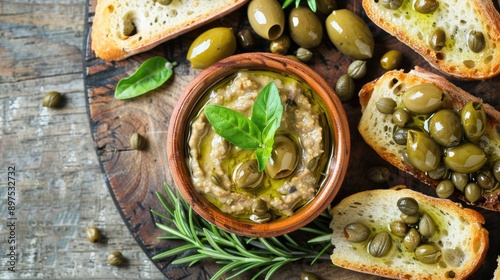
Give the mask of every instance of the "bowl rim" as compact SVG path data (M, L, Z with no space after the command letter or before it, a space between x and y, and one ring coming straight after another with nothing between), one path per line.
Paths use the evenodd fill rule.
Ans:
M296 230L306 225L323 212L332 202L342 185L347 169L350 156L350 133L347 117L341 102L330 85L323 78L307 65L284 56L271 53L252 52L234 55L219 61L200 72L187 86L179 98L175 106L170 120L167 137L167 148L168 162L175 186L183 197L197 214L209 222L226 231L249 237L270 237L282 235ZM333 129L334 145L335 149L330 157L333 162L329 164L325 177L322 182L323 186L318 190L315 197L291 216L262 224L241 220L224 213L212 204L195 189L189 177L182 174L190 174L187 157L184 146L186 142L184 136L188 129L187 121L191 115L191 111L207 90L223 79L241 70L271 70L294 76L303 80L318 94L330 116L329 116Z

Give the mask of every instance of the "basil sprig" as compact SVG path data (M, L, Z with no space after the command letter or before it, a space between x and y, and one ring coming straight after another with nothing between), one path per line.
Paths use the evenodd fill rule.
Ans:
M283 107L276 84L272 82L264 87L259 94L252 108L252 115L250 119L240 113L219 105L212 104L205 107L205 115L213 127L215 132L231 143L243 149L253 149L258 163L259 171L263 171L271 155L274 142L274 135L280 125L283 112Z
M116 99L127 99L139 96L159 87L167 81L173 75L173 68L178 64L175 62L169 62L165 57L157 56L149 59L142 63L135 73L128 77L121 79L117 84L114 95Z
M295 7L299 7L301 0L285 0L282 6L283 9L287 8L290 5L294 2L295 2ZM311 11L316 12L317 8L317 5L316 0L307 0L308 5L311 10Z

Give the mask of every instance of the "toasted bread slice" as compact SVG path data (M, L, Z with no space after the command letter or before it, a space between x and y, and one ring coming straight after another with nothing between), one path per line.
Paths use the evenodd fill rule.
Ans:
M414 85L431 83L442 89L444 94L445 104L456 112L461 110L469 101L482 102L479 98L475 97L451 83L443 77L417 67L408 73L401 71L389 71L377 79L363 86L359 94L360 101L362 108L362 116L357 128L367 144L371 146L383 159L402 170L410 174L431 186L436 187L440 181L433 179L423 172L406 163L402 155L407 145L398 145L392 138L394 130L399 129L392 120L391 114L381 114L376 107L377 100L386 97L393 98L401 107L401 96L406 89ZM492 161L500 158L500 113L488 104L483 104L487 115L487 125L485 134L477 144L484 150L489 160L488 164L492 166ZM483 192L482 198L474 202L475 205L491 210L500 211L500 186L495 189ZM466 202L465 196L458 190L454 194Z
M493 1L475 0L439 0L437 10L428 14L419 13L413 7L414 1L403 1L402 6L394 10L383 7L381 0L363 0L362 4L367 15L374 23L416 51L434 67L449 75L464 79L484 79L492 77L500 73L500 16L493 5ZM437 51L429 46L429 39L436 28L440 28L445 32L446 42L443 48ZM483 33L485 44L478 52L472 51L468 44L470 30Z
M96 6L91 33L91 47L97 56L105 60L118 61L135 54L149 50L160 44L233 11L245 4L249 0L214 0L210 1L188 0L172 0L170 4L164 5L158 0L132 1L99 0Z
M344 199L331 210L333 218L330 226L333 230L332 241L334 248L331 258L333 264L351 270L398 279L464 279L478 269L484 260L489 246L488 231L483 228L484 218L480 213L474 210L462 207L446 199L433 198L409 189L383 189L359 192ZM436 244L440 251L440 256L436 264L427 264L415 259L415 254L407 249L403 243L403 238L393 234L389 228L391 222L401 220L397 201L404 197L412 197L419 203L419 214L425 213L432 218L437 228L436 232L421 244ZM370 254L367 249L374 235L382 231L388 231L392 241L389 252L385 256L375 257ZM347 240L343 229L350 223L363 223L371 230L371 237L363 243L354 243Z

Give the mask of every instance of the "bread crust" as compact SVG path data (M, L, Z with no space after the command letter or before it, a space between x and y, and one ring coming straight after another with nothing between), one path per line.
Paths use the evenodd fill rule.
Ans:
M421 15L416 16L417 12L407 5L405 12L395 11L382 7L381 1L371 0L363 0L362 4L367 15L376 25L395 37L418 53L435 68L448 75L467 80L478 80L490 78L500 73L500 16L494 6L493 1L473 0L468 1L454 0L439 0L440 7L451 7L444 11L439 9L430 15ZM466 44L460 47L454 45L467 39L467 23L476 20L481 25L480 30L487 35L486 51L475 53L469 50ZM437 52L428 46L427 40L436 25L443 28L448 33L455 28L454 42ZM411 24L407 24L413 17L418 18L418 28L410 29ZM465 24L458 21L463 17L469 17ZM400 13L400 17L396 18L393 14ZM452 36L447 33L447 40ZM468 58L461 58L467 53Z
M465 279L477 270L485 259L489 245L488 232L482 225L485 221L483 216L477 211L463 207L449 200L436 198L408 189L403 186L397 186L396 189L383 189L363 191L350 196L344 199L331 210L333 218L331 224L333 230L332 243L335 247L331 259L335 265L352 270L397 279L451 279L446 275L451 269L455 274L454 279ZM459 244L471 247L464 248L464 260L458 268L452 265L438 268L438 265L415 264L416 260L411 258L407 260L399 259L393 262L401 262L401 266L393 267L385 264L392 256L387 259L375 258L365 252L359 253L360 248L352 250L355 246L347 241L343 235L343 228L350 223L371 220L376 222L378 219L385 218L386 214L379 214L381 204L388 207L385 210L397 207L395 202L402 197L414 197L425 211L442 211L444 217L453 216L448 222L462 223L468 227L463 233L468 235L454 237L454 245ZM398 220L400 216L396 216L382 221L384 223L389 223L394 220ZM445 241L442 250L450 249L445 246L452 246L452 243ZM463 220L453 220L457 217L463 217ZM401 251L394 249L396 256ZM460 240L467 240L466 244L462 244ZM460 226L456 224L452 224L448 227ZM397 257L405 258L404 254ZM439 231L444 232L442 227Z
M111 61L119 61L131 56L151 49L158 45L212 21L239 8L250 0L227 0L205 1L188 0L181 3L175 0L168 6L164 7L152 0L140 1L134 4L126 5L122 1L110 0L99 0L96 7L91 33L91 48L100 59ZM194 10L202 8L202 12L186 12L188 8ZM134 33L130 32L140 24L142 26ZM168 12L175 13L175 16L169 16ZM166 10L160 13L161 9Z
M459 111L470 101L475 101L482 102L482 100L472 95L453 84L443 77L430 72L417 66L415 69L407 73L397 70L388 72L377 79L363 86L359 93L359 97L362 110L362 117L358 126L358 129L367 144L373 148L382 158L396 167L412 175L423 182L435 188L438 184L440 180L435 180L426 175L426 173L415 168L405 164L402 158L403 145L390 145L391 138L382 140L372 137L374 123L373 115L380 114L375 107L374 102L383 95L396 98L394 94L385 92L383 88L391 81L395 81L406 86L425 83L432 83L442 89L444 93L448 96L454 109ZM475 205L491 210L500 211L500 187L490 192L483 192L483 198L476 202ZM500 112L496 111L490 104L483 103L487 115L489 130L498 135L500 126ZM500 158L500 144L497 137L492 146L495 146L488 156L495 159ZM377 125L388 125L388 130L392 132L395 126L390 117L378 117L385 123ZM462 200L466 202L465 196L461 192L457 191L455 195Z

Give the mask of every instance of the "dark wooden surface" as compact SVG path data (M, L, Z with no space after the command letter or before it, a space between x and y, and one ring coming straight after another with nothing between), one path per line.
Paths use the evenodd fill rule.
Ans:
M167 162L166 147L167 130L171 113L178 97L184 88L200 71L192 69L185 57L190 43L202 32L213 26L231 26L236 31L247 27L245 6L231 14L214 22L161 45L150 51L119 62L108 62L97 59L89 48L90 40L88 33L84 57L86 90L91 131L96 147L99 161L111 194L121 215L130 231L148 257L181 244L174 242L158 241L157 237L163 234L155 225L156 219L150 213L150 209L161 210L162 208L155 196L154 191L162 191L163 183L167 183L174 187ZM403 184L433 196L433 190L387 164L376 155L364 142L357 131L357 124L361 114L358 99L354 99L344 104L351 128L352 148L349 169L343 187L335 201L355 192L368 189L391 187L398 184ZM118 80L133 73L144 60L156 55L160 55L178 63L173 76L165 85L143 96L129 100L114 100L113 95L115 86ZM403 68L408 71L417 65L436 73L423 59L409 48L375 26L363 13L360 1L350 1L340 7L351 9L368 22L376 41L375 55L368 63L368 75L357 83L357 90L365 83L374 79L383 73L378 61L387 50L394 49L402 51L404 55ZM337 51L325 36L322 44L314 50L314 57L308 64L333 86L340 75L344 74L351 60ZM371 276L363 275L331 267L329 260L310 267L305 262L279 271L282 279L298 279L301 270L314 271L324 278L347 279L364 279ZM174 258L164 260L154 262L168 280L186 277L193 279L205 279L215 272L218 267L210 261L189 268L169 264ZM499 109L500 105L497 90L500 86L500 76L491 80L467 82L450 79L459 86L483 99ZM487 261L473 277L485 279L491 278L500 250L499 242L492 237ZM367 169L376 165L386 165L391 171L390 180L384 184L376 185L368 181L365 176ZM498 213L478 209L487 219L486 227L492 236L498 236L500 232L498 221L500 217ZM129 136L137 131L148 139L147 149L143 151L132 150L129 146ZM91 29L95 0L90 0L87 31ZM267 50L268 46L264 45L259 50Z

